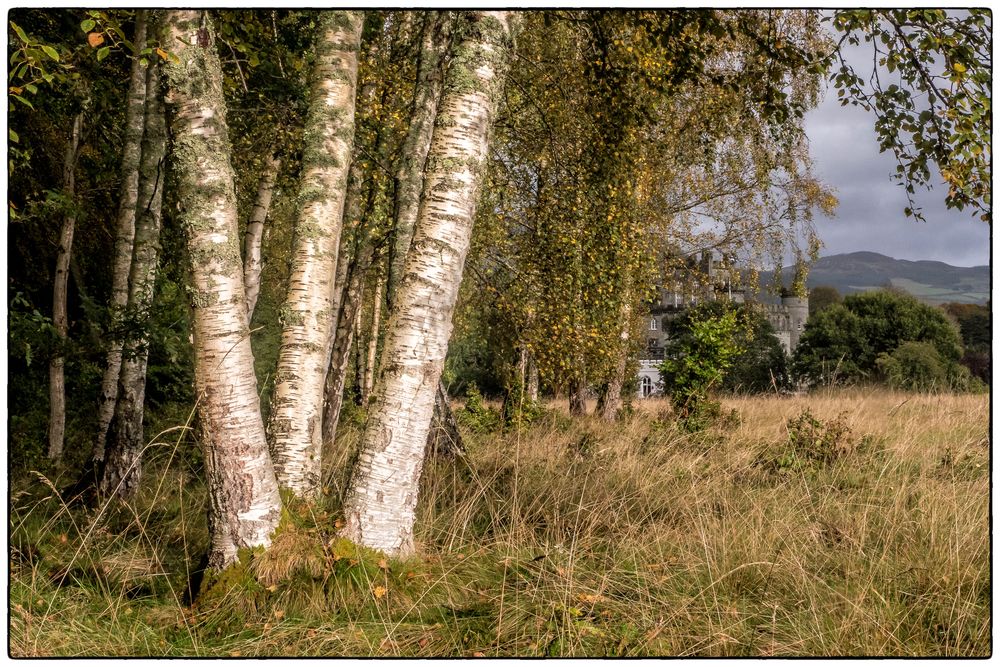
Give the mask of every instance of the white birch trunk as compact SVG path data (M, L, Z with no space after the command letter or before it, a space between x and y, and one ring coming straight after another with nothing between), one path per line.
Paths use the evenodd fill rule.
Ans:
M247 298L248 317L251 321L259 293L262 267L261 246L264 226L271 202L277 176L280 170L281 160L270 153L266 158L258 187L255 203L248 220L244 238L244 281Z
M62 348L68 337L67 293L71 254L76 221L75 206L75 169L83 117L82 111L74 117L70 140L64 157L63 172L63 192L73 208L65 215L60 232L53 287L53 323L61 348L49 362L49 385L50 413L48 433L48 457L53 460L61 460L65 437L65 357Z
M512 43L512 12L463 12L462 38L446 77L444 92L428 159L420 215L393 311L389 318L379 382L369 414L360 453L344 502L345 524L341 534L355 542L393 554L413 552L413 526L420 478L435 400L452 326L452 316L471 235L481 171L487 156L492 121L505 77Z
M142 65L140 57L136 55L132 64L126 113L122 166L122 181L115 227L115 241L112 265L111 312L111 332L98 409L98 431L92 456L95 461L103 461L107 433L115 408L122 357L122 315L128 300L128 282L133 250L141 152L144 127L144 112L146 96L147 67ZM148 10L143 9L136 12L134 44L137 53L146 47Z
M237 211L220 63L214 46L210 21L206 12L194 10L166 11L164 47L172 56L163 63L167 78L166 101L171 113L170 126L173 139L171 159L176 178L180 221L185 231L190 265L196 388L210 501L209 518L211 541L208 567L219 570L236 561L239 548L267 547L281 515L281 502L262 423L253 364L238 235Z
M158 83L159 69L155 62L148 69L147 95L133 255L129 279L129 296L126 311L137 326L124 342L117 403L109 432L110 438L100 482L100 491L105 494L114 493L123 498L131 497L137 489L141 478L141 454L144 446L143 423L149 335L147 329L150 310L152 306L159 263L162 197L164 181L164 158L166 147L165 113Z
M449 12L425 12L417 79L412 106L410 123L396 174L397 186L395 197L395 233L389 268L387 291L387 303L392 309L418 216L423 186L424 169L430 145L443 83L448 47L451 37L451 17Z
M322 11L306 130L300 193L300 210L297 219L288 294L283 311L283 329L269 424L269 435L279 484L303 498L317 495L321 481L322 422L325 381L328 368L333 322L333 292L347 181L353 143L357 68L362 22L361 12Z

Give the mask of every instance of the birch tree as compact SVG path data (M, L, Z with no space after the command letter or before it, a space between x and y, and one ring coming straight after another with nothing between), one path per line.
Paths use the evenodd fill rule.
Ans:
M451 17L449 12L426 12L423 21L421 44L418 60L417 81L412 101L410 125L400 158L396 175L395 212L395 231L387 287L387 302L392 309L418 215L425 167L441 93L451 35Z
M61 347L65 344L68 332L67 301L67 290L73 241L76 225L75 198L75 172L83 120L83 110L74 117L70 138L64 154L63 171L63 194L69 203L60 231L53 287L53 325ZM64 447L66 411L65 392L65 356L61 348L49 362L49 388L50 412L48 434L48 458L55 460L61 459Z
M105 370L103 375L98 415L98 431L93 453L94 461L103 461L108 428L115 410L120 370L122 362L121 317L128 301L129 291L128 283L133 251L139 180L139 172L144 125L144 114L146 95L147 68L139 55L146 45L148 10L137 10L134 40L135 56L132 64L126 110L125 131L123 139L122 175L115 229L115 241L112 266L111 309L111 332Z
M298 216L294 234L292 267L283 314L282 338L269 424L269 435L279 484L304 497L315 495L321 486L322 410L333 322L333 291L345 196L353 143L357 66L362 24L362 13L329 11L320 15L315 65L305 129Z
M104 493L115 493L122 497L130 497L137 489L141 474L141 455L144 443L143 430L145 390L149 338L148 321L153 299L159 262L162 196L164 183L164 158L166 147L165 115L159 83L159 67L154 63L147 71L145 117L138 194L138 209L133 247L133 256L129 276L129 291L125 314L131 326L122 349L122 363L119 380L118 398L110 429L111 440L101 477L100 490Z
M380 375L362 442L361 451L344 501L345 523L341 533L355 542L393 554L412 553L414 514L433 408L452 326L452 317L472 229L480 177L487 154L493 118L507 72L517 14L502 12L462 12L458 34L462 35L445 78L444 92L435 126L425 174L421 211L394 308L389 317Z
M265 221L269 211L277 177L281 166L281 159L270 153L265 160L253 208L249 217L244 237L244 281L247 298L248 319L252 319L260 289L260 277L262 268L261 245Z
M166 11L164 47L171 55L164 65L172 144L171 157L177 185L178 217L185 232L191 284L196 389L209 497L209 522L211 541L208 566L218 570L236 561L239 548L267 547L280 518L281 502L264 432L254 372L238 238L237 212L220 63L215 49L210 19L205 12L194 10Z

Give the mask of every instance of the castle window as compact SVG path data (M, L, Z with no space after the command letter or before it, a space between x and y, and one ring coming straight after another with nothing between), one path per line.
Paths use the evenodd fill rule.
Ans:
M648 376L642 376L641 381L641 392L643 398L649 397L653 391L653 384L652 379Z
M656 331L657 329L657 322L656 318L651 318L650 323L650 330L652 331Z

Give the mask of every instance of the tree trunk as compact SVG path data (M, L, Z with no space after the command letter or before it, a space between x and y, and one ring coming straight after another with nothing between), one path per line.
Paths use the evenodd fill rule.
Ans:
M343 403L343 396L350 359L350 354L361 312L360 306L363 298L364 278L371 263L374 252L374 245L370 239L365 239L350 269L342 299L330 362L330 370L326 380L325 394L326 398L323 425L323 442L328 444L334 441ZM361 353L359 349L357 360L361 361ZM355 373L359 380L362 374Z
M379 275L377 279L376 288L373 300L372 322L367 343L367 352L364 375L361 385L361 399L363 405L367 405L374 383L374 377L383 298L386 280L384 275Z
M584 416L587 414L586 401L586 383L582 376L577 374L570 380L569 401L569 411L572 416Z
M270 153L266 158L259 183L254 206L247 223L244 239L244 281L247 298L248 318L252 319L260 288L260 277L262 268L261 245L264 225L269 209L277 177L280 170L281 160Z
M537 402L539 397L539 375L537 366L533 355L529 353L528 356L526 373L527 377L526 384L526 397L533 402Z
M122 357L123 313L128 300L129 287L128 282L132 259L142 142L144 129L144 115L146 95L147 67L142 64L139 52L145 48L148 10L137 10L134 41L136 55L132 63L125 122L124 144L122 158L122 180L115 226L116 234L112 261L111 318L106 365L103 375L98 415L98 431L92 456L95 461L103 461L107 433L115 408Z
M124 341L117 402L109 433L111 438L106 454L100 485L101 494L113 493L127 499L137 490L141 475L141 459L144 443L143 429L145 388L149 338L147 326L153 301L159 260L162 198L164 179L164 156L166 148L165 114L158 83L159 68L155 62L148 70L146 111L138 192L139 196L132 263L129 278L129 293L127 312L136 327Z
M305 142L299 199L301 206L296 223L291 275L283 315L283 330L268 430L279 484L301 497L313 497L319 492L321 481L322 421L325 380L330 361L330 341L333 334L333 292L348 173L353 143L357 68L362 22L361 12L326 11L321 13L309 111L305 128Z
M464 455L466 450L457 422L451 407L443 381L439 381L427 444L428 452L435 455L451 458Z
M421 48L418 58L418 75L412 103L411 119L396 175L397 185L395 200L395 237L389 267L387 290L387 305L392 310L417 219L424 177L424 169L430 145L441 92L451 35L451 17L447 11L425 12L423 19Z
M492 120L505 78L511 46L513 12L470 12L462 14L462 38L449 68L428 160L419 219L388 326L379 380L361 445L361 451L345 498L343 535L355 542L393 554L412 553L415 510L429 429L452 325L452 317L471 235L480 176L487 157Z
M620 346L614 368L602 394L598 413L603 420L612 422L616 420L622 407L622 393L628 360L629 348L629 342L631 335L631 305L626 301L622 307L622 326Z
M59 349L49 363L49 383L50 413L48 433L48 458L60 461L63 452L65 435L65 379L64 375L65 359L63 348L68 337L67 293L71 254L76 220L75 205L75 169L83 118L82 111L74 117L70 141L64 157L63 172L63 192L71 207L64 217L59 239L53 289L53 323L58 339Z
M281 515L281 502L263 428L254 371L238 237L237 211L221 71L207 12L192 10L166 11L164 48L172 56L163 64L167 77L166 101L171 112L172 162L177 184L178 217L186 233L191 281L195 382L209 494L209 520L211 543L208 565L218 570L236 561L239 548L267 547Z

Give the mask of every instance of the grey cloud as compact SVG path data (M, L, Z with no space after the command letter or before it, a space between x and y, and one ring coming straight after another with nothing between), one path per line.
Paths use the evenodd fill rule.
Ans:
M902 186L891 180L896 164L892 154L880 153L873 128L874 116L860 108L841 105L831 87L820 106L807 114L805 123L816 174L822 181L836 190L840 205L833 219L817 217L816 228L825 245L823 255L868 250L903 259L930 259L961 266L989 264L989 225L974 218L969 212L949 210L944 206L944 187L938 187L929 192L917 192L916 201L928 222L921 223L903 215L907 200ZM857 48L848 54L852 61L869 62L871 57Z

